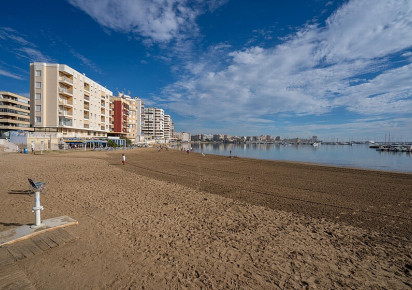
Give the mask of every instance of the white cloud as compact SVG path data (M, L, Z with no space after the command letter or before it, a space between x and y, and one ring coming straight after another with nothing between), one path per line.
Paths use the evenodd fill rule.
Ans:
M70 53L75 57L81 61L83 65L84 65L90 69L91 69L100 74L104 73L102 71L94 62L87 58L83 55L79 53L73 49L70 49Z
M19 80L23 80L24 78L20 76L9 72L4 70L0 69L0 75L7 77L13 78Z
M412 47L412 0L354 0L344 5L328 18L325 25L312 25L303 27L296 33L285 38L281 44L271 48L265 48L257 46L229 52L223 57L223 61L217 56L206 61L190 62L191 74L183 76L182 80L166 88L163 94L169 98L164 104L178 114L208 121L212 124L216 120L233 123L242 126L255 118L259 120L269 118L275 114L290 113L301 115L322 114L338 107L343 107L350 111L365 114L400 114L412 111L412 84L410 80L412 69L410 64L400 63L395 68L389 59L397 54L401 54ZM219 62L219 66L209 64Z
M31 62L53 62L53 59L45 55L39 50L34 48L27 47L23 47L18 50L24 53L23 56L21 53L20 56L21 56L28 59Z
M97 22L103 26L114 30L128 33L130 32L135 33L156 42L168 42L174 39L183 39L185 34L195 33L198 30L195 22L196 17L208 9L213 10L221 5L226 1L208 1L206 5L199 1L193 3L186 0L154 0L150 1L140 0L102 0L98 1L92 0L68 0L70 4L82 10L93 18Z
M7 42L7 48L13 53L17 56L27 59L31 62L52 62L53 59L45 55L38 49L36 45L25 39L23 35L19 34L19 32L11 28L5 27L0 27L0 40Z

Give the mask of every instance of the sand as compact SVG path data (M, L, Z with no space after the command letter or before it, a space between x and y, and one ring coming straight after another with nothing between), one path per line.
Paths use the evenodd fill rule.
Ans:
M79 225L66 228L77 240L19 262L19 266L37 289L131 288L161 289L170 288L214 288L270 289L285 288L369 288L408 289L412 288L412 246L411 239L412 217L412 175L281 162L275 162L184 153L172 150L159 152L155 149L126 150L126 166L121 165L121 152L81 152L32 155L0 153L0 231L35 221L31 210L34 198L22 193L29 188L27 178L47 182L47 189L42 198L42 219L66 215L78 220Z

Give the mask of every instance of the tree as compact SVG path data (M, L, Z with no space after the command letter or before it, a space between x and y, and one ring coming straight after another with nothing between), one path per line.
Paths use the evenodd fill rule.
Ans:
M107 145L109 147L118 147L117 143L116 143L112 140L109 139Z

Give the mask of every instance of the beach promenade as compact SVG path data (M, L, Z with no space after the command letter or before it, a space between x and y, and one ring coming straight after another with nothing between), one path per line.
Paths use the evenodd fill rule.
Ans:
M45 193L42 197L43 219L67 215L77 220L79 224L65 229L74 239L70 242L17 262L19 268L37 289L129 288L162 289L168 288L259 289L300 288L369 288L410 289L412 285L412 245L411 241L412 215L412 175L282 162L277 162L186 153L173 150L158 152L155 148L126 150L126 166L121 165L121 152L77 152L31 155L0 153L0 195L2 202L0 213L0 231L34 222L34 216L31 212L33 197L23 193L29 189L27 178L47 182Z

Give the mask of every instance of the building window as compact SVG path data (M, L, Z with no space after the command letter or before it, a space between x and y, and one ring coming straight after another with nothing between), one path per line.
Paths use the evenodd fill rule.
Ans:
M36 105L35 109L37 110L35 111L41 111L41 105Z
M41 76L41 70L35 70L35 75L36 77Z
M36 121L37 123L41 122L41 117L36 117Z
M35 85L36 88L41 88L41 82L36 82Z
M41 98L41 94L39 93L35 93L35 98L36 100L40 100Z

